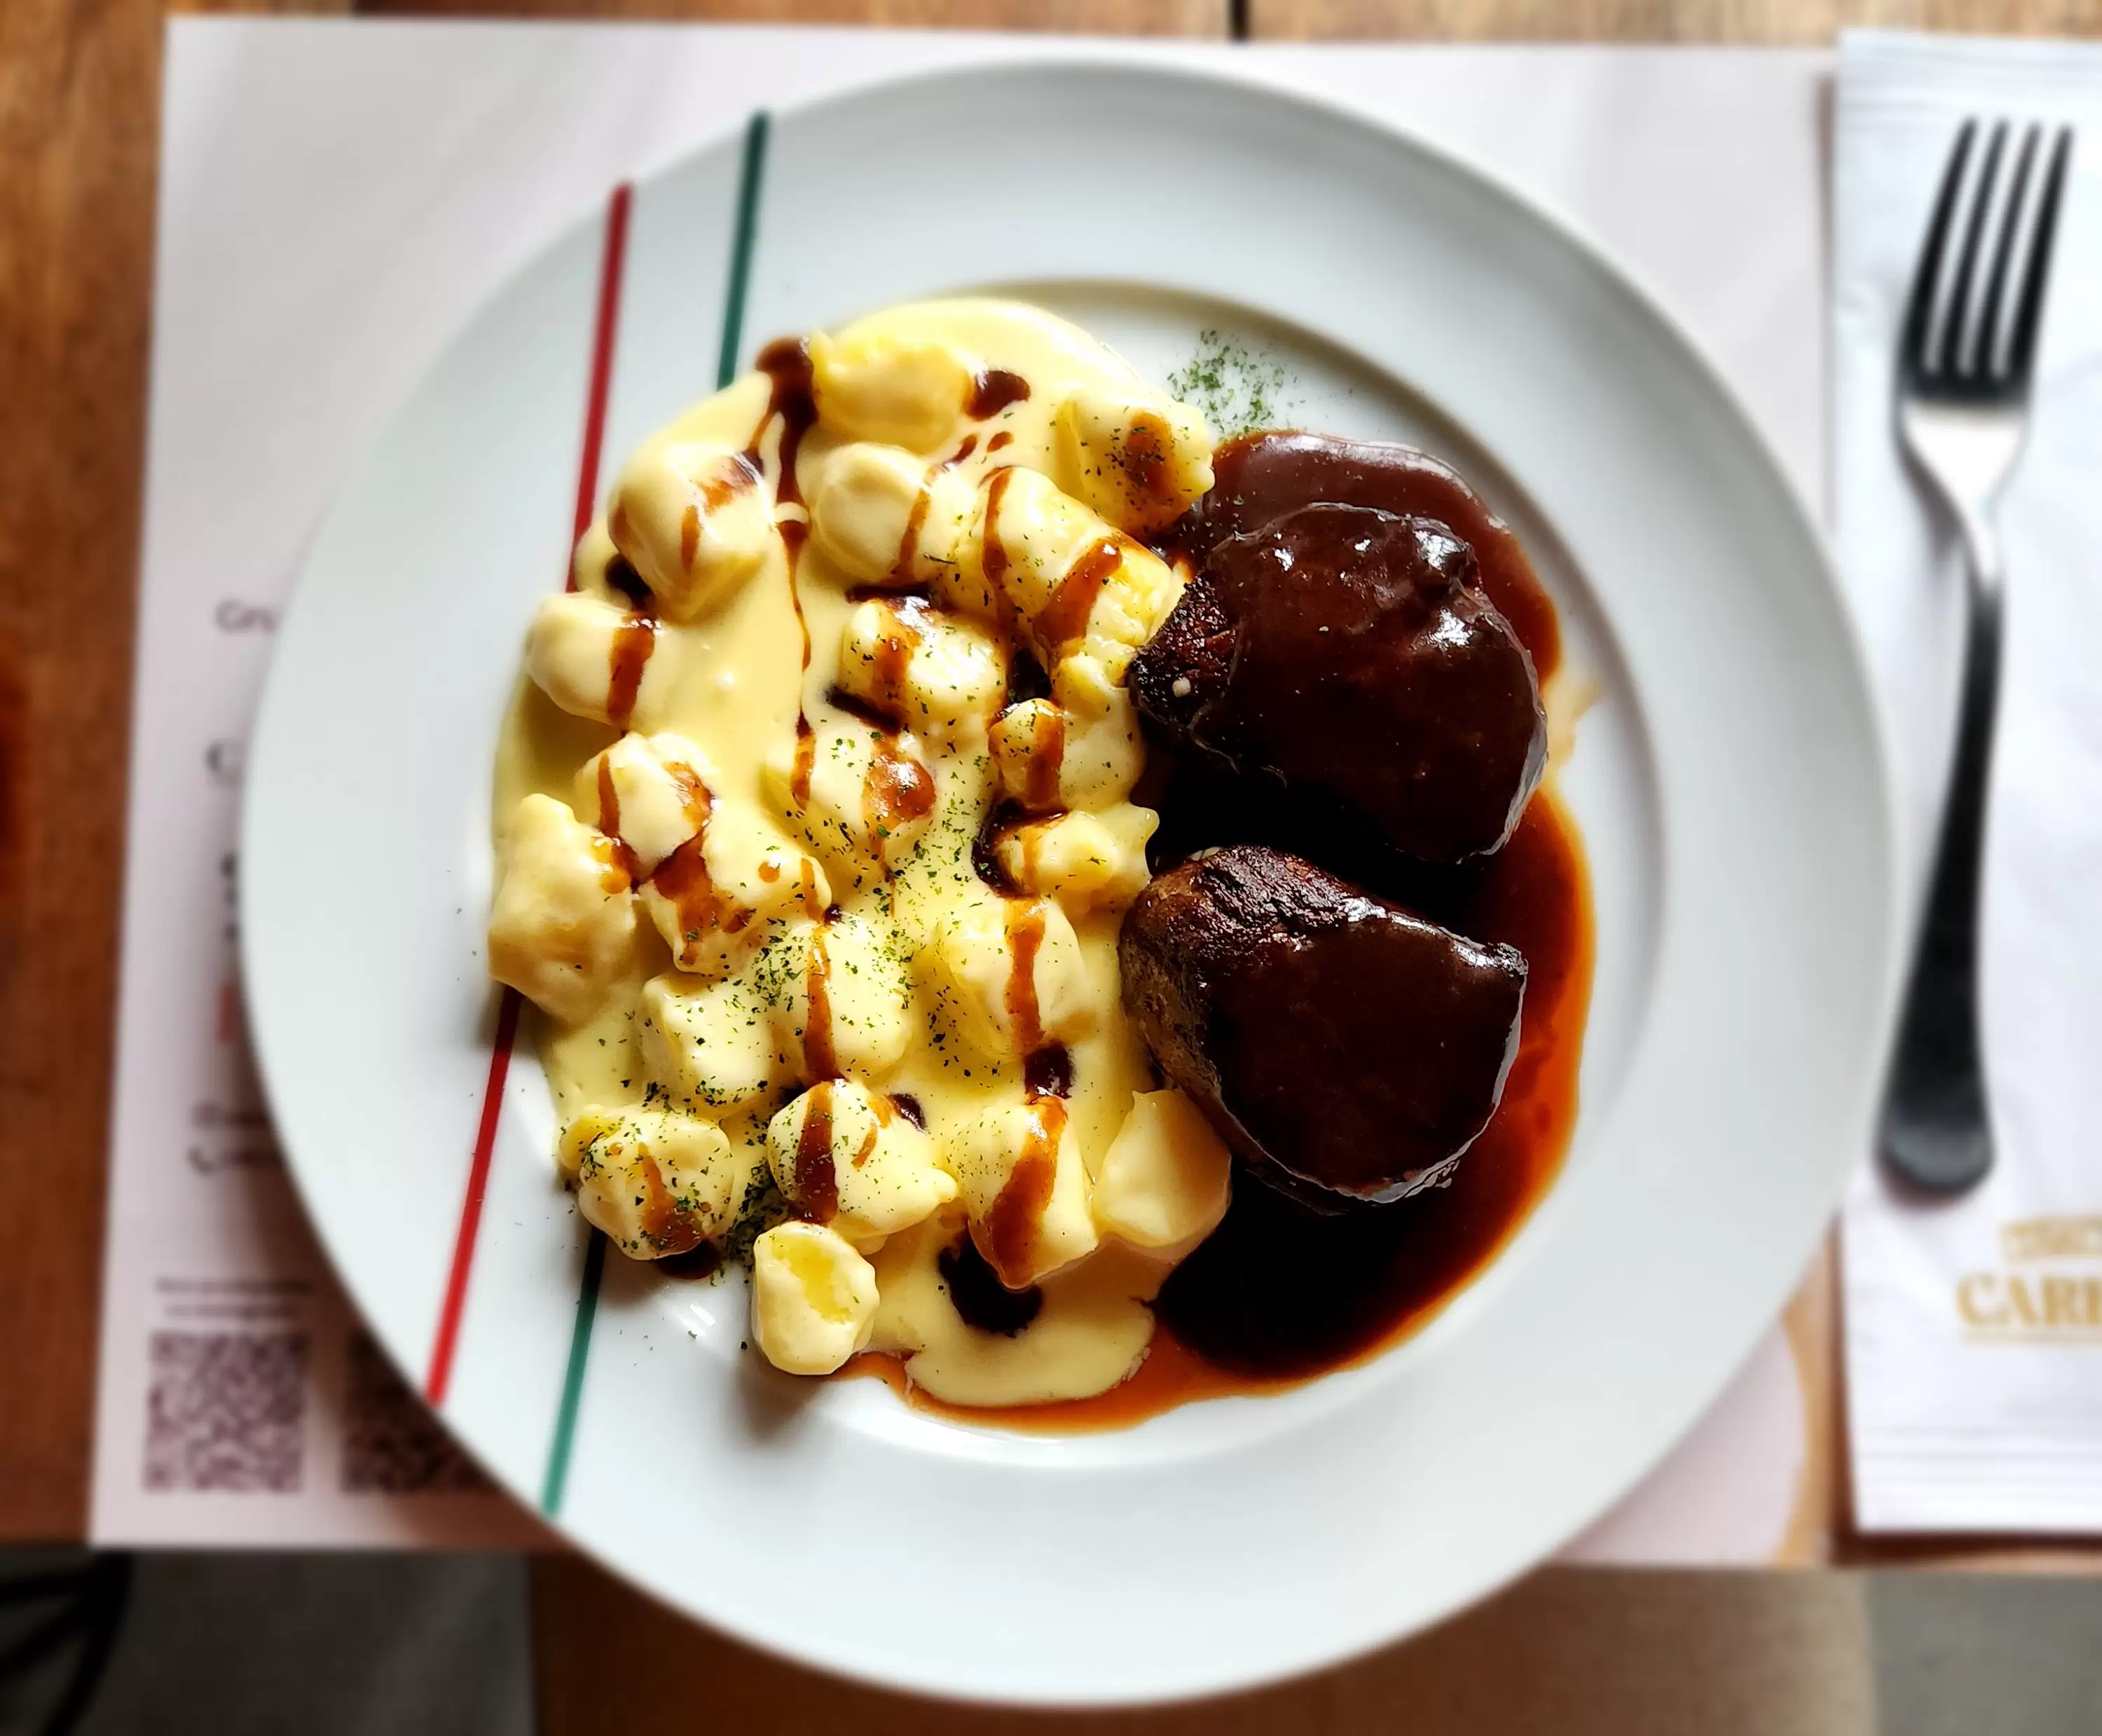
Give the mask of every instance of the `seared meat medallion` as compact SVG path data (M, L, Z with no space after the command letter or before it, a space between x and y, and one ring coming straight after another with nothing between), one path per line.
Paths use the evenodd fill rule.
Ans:
M1141 711L1169 736L1360 815L1397 849L1428 861L1453 861L1498 849L1507 839L1545 764L1545 722L1529 655L1475 580L1474 551L1441 522L1355 506L1319 503L1291 511L1257 532L1220 541L1171 617L1133 662L1130 686Z
M1179 752L1199 800L1181 827L1170 783L1163 832L1216 847L1164 870L1129 910L1119 950L1126 1005L1169 1081L1195 1100L1253 1175L1322 1210L1395 1201L1443 1184L1494 1114L1518 1046L1528 965L1516 949L1477 941L1316 865L1352 866L1382 888L1476 873L1510 839L1546 766L1546 726L1531 642L1555 657L1554 621L1515 539L1450 467L1410 448L1271 432L1229 443L1215 455L1216 484L1173 537L1195 572L1182 599L1132 664L1129 689L1151 732ZM1367 844L1428 865L1395 875L1363 852ZM1250 840L1278 838L1314 861Z
M1439 1184L1489 1120L1517 1047L1527 966L1514 948L1473 941L1360 890L1300 857L1262 846L1239 844L1201 853L1155 879L1133 904L1122 927L1119 955L1125 1005L1169 1081L1191 1097L1255 1175L1310 1202L1390 1202Z

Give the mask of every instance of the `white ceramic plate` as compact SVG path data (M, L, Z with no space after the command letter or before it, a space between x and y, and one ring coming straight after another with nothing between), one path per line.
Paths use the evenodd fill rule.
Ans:
M1213 326L1269 348L1288 370L1283 413L1302 426L1418 441L1452 458L1523 534L1562 610L1571 660L1599 680L1565 782L1596 877L1599 963L1576 1142L1564 1175L1512 1247L1428 1329L1372 1363L1285 1395L1191 1406L1126 1432L1056 1438L963 1427L910 1411L876 1381L801 1384L745 1353L743 1283L667 1282L616 1258L580 1309L588 1236L553 1175L552 1105L529 1049L509 1070L442 1407L449 1424L498 1477L601 1559L696 1616L809 1663L916 1690L1076 1705L1222 1691L1333 1661L1433 1622L1537 1561L1633 1485L1704 1408L1784 1302L1865 1140L1894 945L1886 780L1860 662L1816 535L1747 419L1682 335L1600 255L1510 192L1425 146L1330 109L1205 76L1041 64L936 76L782 114L761 165L739 359L763 341L907 299L998 286L1071 314L1160 378ZM483 976L491 755L528 620L565 570L607 225L594 218L551 247L462 333L348 484L314 548L281 636L250 771L243 877L247 985L270 1100L313 1220L355 1298L404 1369L429 1378L476 1146L496 1003ZM601 470L716 381L747 135L637 188L627 215Z

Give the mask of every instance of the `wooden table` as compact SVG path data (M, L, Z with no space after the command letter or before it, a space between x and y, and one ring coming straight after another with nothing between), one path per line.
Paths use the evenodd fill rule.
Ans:
M0 1540L79 1538L85 1528L124 821L134 596L139 543L162 23L163 0L5 0L0 6L0 1194L9 1203L0 1216ZM1295 38L1353 37L1818 43L1855 23L2074 35L2102 29L2097 0L464 0L434 6L291 2L277 11L666 16ZM551 1575L543 1604L556 1632L591 1600L613 1597L644 1628L664 1618L578 1566ZM1971 1552L1925 1544L1865 1551L1845 1540L1843 1557L2092 1566L2086 1551ZM1820 1269L1794 1312L1798 1342L1821 1346L1826 1396L1835 1384L1829 1281ZM744 1659L771 1704L785 1707L814 1679ZM1834 1443L1821 1476L1836 1504L1836 1406L1827 1402ZM727 1649L682 1630L678 1643L719 1653ZM548 1686L559 1700L563 1685L557 1659Z

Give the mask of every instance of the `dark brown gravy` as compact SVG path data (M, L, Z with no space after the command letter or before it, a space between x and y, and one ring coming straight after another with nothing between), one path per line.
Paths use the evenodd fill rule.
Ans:
M973 420L986 420L996 416L1014 403L1027 400L1031 393L1028 380L1018 373L1002 369L989 369L974 375L965 412Z
M985 815L973 843L972 856L974 870L982 883L1005 897L1019 897L1021 890L998 861L997 847L1005 831L1027 817L1021 804L1004 800L995 803Z
M1005 1005L1013 1030L1015 1047L1025 1056L1032 1054L1044 1044L1035 981L1035 963L1046 932L1046 919L1042 906L1032 901L1009 901L1005 911L1007 937L1012 958L1004 997Z
M1025 1291L1040 1233L1041 1220L1056 1181L1058 1149L1066 1126L1067 1111L1063 1100L1054 1096L1033 1096L1026 1100L1032 1123L1014 1167L981 1226L973 1224L973 1234L984 1257L1004 1285L1013 1291Z
M822 928L811 939L805 980L806 1012L803 1039L805 1079L814 1083L840 1078L834 1043L831 1010L829 998L829 966Z
M787 557L789 597L800 634L801 668L809 669L812 652L810 633L800 591L800 556L809 532L806 522L787 519L777 526Z
M654 1270L662 1276L686 1281L701 1281L713 1278L722 1268L724 1259L721 1247L714 1242L701 1242L684 1253L665 1256L655 1261Z
M660 623L652 609L639 607L631 611L614 633L610 653L610 675L607 706L609 723L623 733L628 727L646 666L654 651Z
M642 1237L660 1256L687 1255L703 1242L699 1231L680 1213L676 1200L666 1185L656 1159L645 1155L630 1173L638 1174L643 1194L640 1225Z
M1042 1292L1035 1286L1013 1291L1003 1284L969 1235L964 1234L938 1256L938 1268L956 1313L966 1324L979 1331L1012 1337L1031 1322L1041 1309Z
M876 640L871 669L871 702L893 720L902 720L906 714L906 680L911 660L922 643L933 612L925 600L909 596L878 604L886 622Z
M872 745L872 755L863 790L863 814L865 828L880 853L884 840L900 827L931 814L938 796L932 774L925 765L898 746L895 736L880 733Z
M838 1212L836 1176L831 1149L833 1087L829 1080L822 1080L809 1092L805 1117L797 1142L793 1168L797 1207L812 1221L827 1224Z
M632 885L642 880L638 857L620 835L620 804L610 760L601 755L596 779L598 804L597 829L613 843L614 859Z
M814 730L805 712L800 711L796 724L796 744L792 764L790 789L793 802L799 811L808 805L814 768L816 745Z
M1037 714L1022 804L1034 814L1046 814L1058 811L1066 746L1066 712L1053 706Z
M982 516L982 569L985 592L1011 640L1019 640L1014 609L1003 587L1009 561L1008 553L1000 538L999 522L1004 499L1013 472L1011 467L995 471L986 486Z
M1109 576L1122 565L1126 545L1121 538L1111 537L1081 556L1053 591L1035 622L1035 635L1046 665L1057 662L1067 648L1083 636L1096 602Z
M1031 1096L1071 1097L1073 1086L1073 1062L1071 1052L1063 1043L1050 1043L1029 1052L1024 1061L1025 1092Z
M764 473L760 447L768 425L778 418L781 423L777 452L778 503L801 505L798 462L802 440L818 418L812 362L806 341L797 338L780 338L764 346L754 365L769 381L769 401L742 458L743 467L756 479ZM811 637L799 589L800 556L809 529L806 520L790 518L778 524L787 558L788 595L800 637L800 666L807 671L812 658ZM808 803L814 738L807 714L799 706L796 755L791 786L798 808Z
M603 574L607 587L634 608L654 606L652 594L636 568L625 556L616 552L610 560Z
M758 446L767 423L778 415L783 420L777 455L779 478L777 498L783 504L802 504L797 460L801 441L817 419L811 360L806 343L799 339L782 338L768 343L756 357L756 368L768 377L770 389L768 406L752 436L745 458L755 473L761 470Z

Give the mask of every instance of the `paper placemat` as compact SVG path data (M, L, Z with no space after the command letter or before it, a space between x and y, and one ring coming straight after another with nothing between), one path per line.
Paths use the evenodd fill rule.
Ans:
M1812 51L1114 44L1037 37L706 26L400 24L183 19L169 28L127 882L91 1530L102 1544L527 1544L548 1534L477 1476L358 1326L307 1228L262 1109L242 1026L235 950L236 835L244 740L277 618L307 545L346 469L476 304L609 188L742 125L755 102L778 107L867 79L988 57L1098 55L1217 65L1341 102L1436 140L1503 174L1600 237L1687 324L1764 425L1812 499L1822 500L1825 450L1820 95L1830 57ZM1572 1559L1630 1562L1752 1563L1815 1556L1827 1516L1808 1509L1812 1404L1787 1335L1776 1327L1707 1418L1647 1483L1571 1549ZM356 939L316 912L315 963ZM463 1103L459 1139L471 1146L477 1106Z

